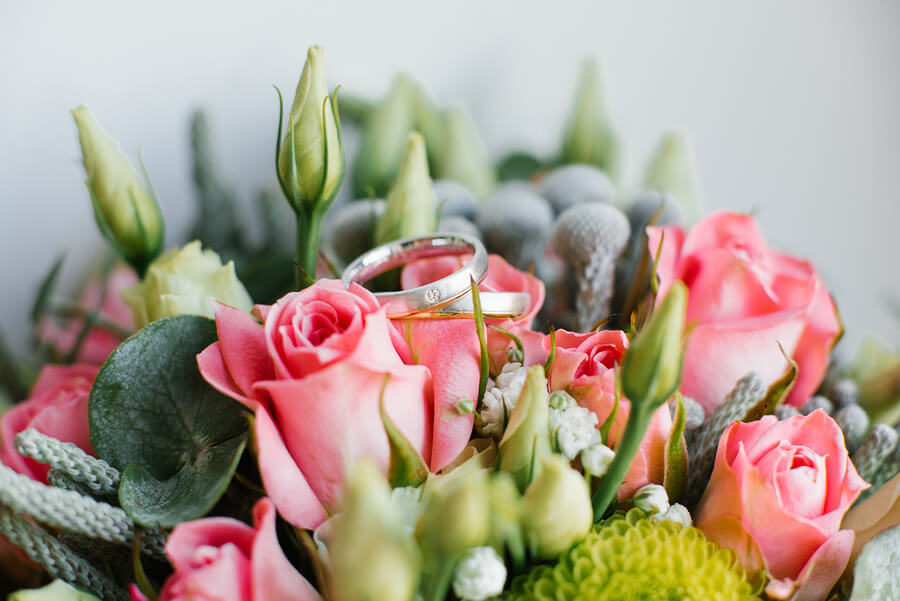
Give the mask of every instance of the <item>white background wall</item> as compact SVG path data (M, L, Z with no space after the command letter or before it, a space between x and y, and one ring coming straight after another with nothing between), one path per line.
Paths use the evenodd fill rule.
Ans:
M740 3L705 0L646 2L387 1L350 3L286 2L19 2L3 0L0 11L0 327L20 349L27 341L27 312L36 283L60 251L69 251L68 278L102 245L91 215L70 108L85 102L133 157L139 147L164 207L170 244L181 240L193 211L187 153L187 117L192 108L204 104L211 114L221 163L246 200L259 186L273 186L272 163L276 118L273 84L292 92L310 42L324 44L330 82L373 98L384 94L393 72L402 68L418 78L438 99L468 104L493 154L520 146L547 153L556 148L582 56L599 55L605 64L612 114L626 145L626 170L636 179L659 134L672 126L691 133L707 208L756 209L770 243L813 260L836 295L853 345L862 333L878 333L896 343L900 330L885 308L885 295L900 296L897 261L900 218L900 3L895 1L767 0Z

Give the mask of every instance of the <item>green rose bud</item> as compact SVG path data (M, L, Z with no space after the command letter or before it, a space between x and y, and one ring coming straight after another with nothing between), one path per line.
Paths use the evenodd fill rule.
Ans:
M552 455L544 460L542 472L530 485L523 496L523 512L522 523L528 548L539 558L550 559L562 553L585 536L591 528L593 516L589 490L584 478L580 473L570 467L569 462L561 455Z
M600 70L595 60L586 60L583 65L573 108L563 139L562 158L564 163L582 163L595 165L607 172L609 176L615 178L619 170L620 153L618 141L607 117L604 97L600 79Z
M542 366L533 366L528 369L525 383L510 417L509 422L499 445L500 459L500 469L511 474L520 490L524 490L541 469L542 460L552 454L549 426L549 417L550 411L546 377Z
M335 534L329 548L334 587L338 598L344 601L411 601L416 591L420 577L421 559L411 534L404 528L402 519L396 513L391 503L391 492L389 486L375 466L369 462L362 462L354 468L344 500L341 512L335 519Z
M426 484L427 496L427 505L417 525L417 536L424 547L440 557L455 558L470 548L486 545L490 534L490 489L486 470L462 465L447 475L436 478Z
M343 179L345 168L339 119L334 95L328 96L323 64L323 49L319 46L311 46L295 94L293 104L288 117L288 130L281 144L278 156L278 174L285 193L296 212L303 206L320 209L323 205L327 209L337 192Z
M150 187L139 179L129 161L122 153L117 143L102 129L87 106L79 106L71 111L78 128L87 178L86 183L90 193L96 221L103 235L114 248L141 273L159 253L163 245L164 231L163 220L159 207Z
M635 338L624 358L622 369L622 385L625 396L646 415L650 415L656 408L670 398L680 383L682 367L683 340L688 292L683 282L675 281L660 305L655 310L646 326Z
M438 163L437 176L441 179L454 180L463 184L480 200L484 200L493 190L496 184L496 176L481 141L469 115L460 107L449 109L445 117L445 142L441 159Z
M233 261L223 265L218 255L212 250L202 251L200 241L194 241L179 249L170 250L151 263L141 282L125 290L122 297L132 310L135 327L139 329L153 321L178 315L189 314L213 317L215 300L247 312L252 309L253 303L242 283L236 277Z
M423 136L414 132L409 134L406 153L395 182L387 196L385 211L376 225L375 240L376 244L382 244L406 237L423 235L433 232L436 226L435 196L429 172Z
M668 132L661 139L648 166L644 181L645 188L658 190L677 201L683 210L690 223L700 217L700 206L699 189L691 151L686 137L678 132Z
M42 588L32 589L20 590L9 595L6 601L99 601L96 597L88 593L80 591L72 586L60 580L55 580Z

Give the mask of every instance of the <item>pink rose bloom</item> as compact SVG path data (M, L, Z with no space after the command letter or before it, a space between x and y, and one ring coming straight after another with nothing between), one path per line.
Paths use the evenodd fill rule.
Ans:
M404 364L398 351L409 356L405 341L395 332L374 295L355 283L347 290L338 280L320 280L305 290L288 294L271 307L257 306L255 312L264 322L263 326L239 309L217 304L216 320L219 339L197 356L201 374L212 386L254 410L259 466L264 486L283 517L296 526L315 529L338 506L345 466L353 465L358 457L369 457L386 470L391 455L379 411L380 392L386 374L391 375L383 398L388 415L427 462L431 455L432 389L427 368Z
M271 501L264 498L257 502L254 512L255 529L235 519L220 517L206 518L180 524L173 530L166 543L165 551L175 571L167 580L160 594L161 601L320 601L320 596L305 578L297 572L284 555L277 539L275 527L276 513ZM134 601L147 601L135 586L130 592Z
M712 476L695 513L695 523L713 542L736 551L739 561L749 570L765 569L785 589L803 588L803 598L824 598L844 569L853 546L853 530L839 530L842 518L861 491L868 487L849 460L840 428L824 411L818 410L807 416L797 416L781 421L770 415L751 423L735 422L725 430L719 443Z
M122 300L122 292L139 281L134 271L124 263L118 263L107 276L105 295L99 276L95 273L90 276L79 296L78 305L90 312L99 308L102 319L115 325L125 332L133 332L132 311ZM83 324L83 319L74 319L62 320L58 318L46 317L39 324L41 340L51 346L62 355L68 354L75 345ZM96 325L88 333L79 351L76 361L98 365L102 365L108 356L123 340L120 336Z
M629 345L625 332L613 330L584 333L575 333L564 330L555 330L556 353L548 375L549 391L564 390L570 393L580 405L589 409L598 417L598 422L601 426L611 413L615 405L615 369ZM617 493L619 499L630 498L637 489L648 483L662 484L665 464L665 444L671 432L672 423L668 407L664 404L657 409L623 483ZM624 431L630 411L630 401L620 397L619 409L604 443L614 449ZM549 356L550 348L550 335L544 337L544 350Z
M454 407L461 398L477 399L480 370L480 348L474 321L470 319L452 319L419 319L395 320L395 325L409 343L414 361L429 368L432 376L434 389L434 409L433 439L430 468L435 472L447 465L463 450L471 435L474 415L458 415ZM519 336L525 345L526 363L530 365L541 361L541 334L530 330L531 324L544 299L544 286L540 280L513 267L498 255L490 255L487 276L479 286L479 291L528 292L531 298L531 305L527 314L514 320L487 320L488 324L497 325ZM407 289L423 285L449 275L460 268L468 260L464 257L439 257L417 261L407 265L402 272L402 288ZM506 349L512 344L508 337L488 328L486 336L489 347L493 349L492 361L496 370L506 362Z
M658 268L661 299L674 279L686 282L690 292L686 319L696 324L685 355L681 391L699 402L708 413L720 404L738 380L749 371L756 371L769 383L786 373L787 364L775 343L780 343L799 368L798 378L787 400L792 405L802 404L815 390L823 378L831 348L843 331L832 299L811 264L771 250L766 244L752 216L717 211L701 220L687 234L679 226L651 227L647 229L651 252L656 252L661 236L664 240Z
M65 442L71 442L86 452L93 454L89 433L88 404L90 391L100 367L92 365L77 364L69 366L49 365L43 368L29 398L15 405L0 418L0 462L20 473L45 483L49 469L47 465L22 456L15 450L14 439L16 434L29 428L33 428L42 433Z

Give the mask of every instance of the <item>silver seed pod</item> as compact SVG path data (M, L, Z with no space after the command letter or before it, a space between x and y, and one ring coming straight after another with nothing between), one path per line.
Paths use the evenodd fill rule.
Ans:
M836 411L833 417L843 432L845 444L848 453L852 454L859 448L862 443L869 428L870 422L868 415L858 404L850 404Z
M783 420L800 415L802 414L799 409L791 405L779 404L775 409L775 413L774 413L778 420Z
M807 415L818 409L822 409L827 413L831 414L834 408L833 403L824 396L817 395L812 397L811 397L804 402L799 409L801 414Z
M354 201L342 207L336 212L323 233L323 244L331 256L345 265L371 248L374 242L374 233L377 222L384 212L386 203L381 199Z
M534 191L530 185L524 182L509 182L496 190L489 198L479 214L477 223L482 233L484 241L490 251L500 254L515 267L525 270L533 263L537 263L543 254L553 223L553 213L546 201Z
M685 430L687 431L694 430L702 425L705 418L705 413L703 407L697 401L690 397L684 396L683 399L683 404L685 411ZM673 419L674 417L675 405L673 405Z
M547 174L541 182L539 190L540 194L550 202L555 214L559 215L575 204L587 202L613 203L615 195L613 184L605 172L595 166L583 164L570 164L558 168Z
M896 429L885 424L876 424L872 429L865 440L852 456L852 460L860 476L868 482L872 482L882 464L896 448L900 437Z
M576 298L576 311L578 328L582 331L587 331L596 323L608 315L614 287L615 263L628 241L630 234L630 227L627 219L623 213L611 205L594 202L575 204L558 217L551 240L556 254L574 269L578 283L578 292Z
M463 216L455 215L448 216L442 216L438 224L437 231L445 233L464 234L472 236L481 240L481 232L475 224Z
M849 405L858 403L860 392L857 382L849 378L842 378L834 382L829 388L827 395L838 407L844 407Z
M477 219L479 205L471 191L462 184L453 180L436 180L433 184L436 202L436 206L441 207L441 216L461 216L473 222Z
M650 190L643 192L636 196L631 205L626 211L633 232L642 234L644 229L662 204L662 210L653 225L659 226L682 223L681 212L677 204L669 197L656 190Z

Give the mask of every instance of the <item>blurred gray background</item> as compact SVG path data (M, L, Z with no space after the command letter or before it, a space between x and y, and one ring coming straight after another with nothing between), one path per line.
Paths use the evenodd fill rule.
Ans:
M410 72L439 102L467 104L493 157L520 146L544 154L557 150L582 57L599 56L605 68L611 116L625 146L625 181L637 181L660 134L671 127L686 131L692 140L706 209L755 210L771 245L813 260L838 301L848 331L844 351L852 351L862 334L875 334L893 345L900 331L885 299L900 296L900 276L896 262L900 241L900 3L890 0L863 2L808 0L726 3L713 0L608 2L420 1L342 2L161 2L146 6L109 0L100 2L4 2L0 14L0 327L15 348L24 349L28 338L27 314L35 287L59 253L68 251L65 282L72 283L102 245L91 214L71 108L85 102L133 160L140 149L163 207L170 245L182 240L194 210L188 160L187 125L190 111L199 105L209 108L220 165L247 203L260 187L274 187L273 158L277 103L272 83L292 95L309 43L323 44L330 84L375 99L385 94L395 70Z

